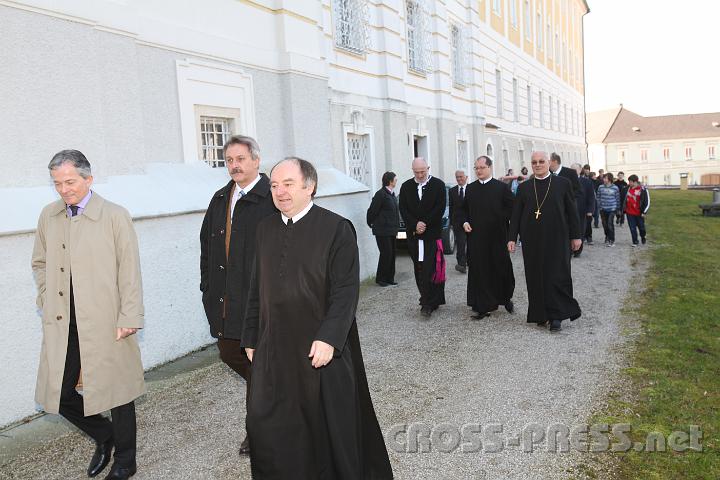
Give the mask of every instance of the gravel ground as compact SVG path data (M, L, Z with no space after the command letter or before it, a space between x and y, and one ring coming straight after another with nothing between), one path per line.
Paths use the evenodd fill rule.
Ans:
M420 316L410 259L401 253L398 258L398 287L364 287L357 317L375 409L385 434L395 475L397 479L550 479L583 478L584 465L591 461L590 454L574 451L556 453L546 441L536 443L533 453L523 451L522 434L535 424L541 431L554 425L581 426L600 404L623 361L626 338L621 332L620 310L632 275L642 270L644 248L631 248L627 227L617 229L618 245L611 249L598 242L573 261L574 290L584 314L574 323L564 322L562 332L555 334L524 321L527 303L521 253L512 255L516 276L515 315L501 310L482 320L471 320L469 308L465 306L466 277L453 269L455 258L448 256L447 304L426 320ZM138 404L138 480L176 478L203 479L250 478L249 460L236 455L243 432L244 384L222 363L218 363L171 376ZM0 468L0 479L58 479L87 478L84 473L93 446L77 432L42 438ZM486 430L491 425L503 426L493 442ZM481 425L482 432L472 437L471 425ZM482 449L472 444L473 437L482 440ZM595 230L594 236L602 238L602 230ZM414 449L412 438L421 438ZM390 431L400 432L392 438Z

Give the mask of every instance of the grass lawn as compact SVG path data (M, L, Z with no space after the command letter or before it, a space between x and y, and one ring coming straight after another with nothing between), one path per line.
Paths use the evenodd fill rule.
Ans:
M609 453L616 479L720 479L720 218L702 217L698 204L711 202L712 192L686 191L651 191L651 207L648 217L648 237L653 247L646 258L652 262L645 282L644 292L635 302L632 298L626 302L625 313L639 317L641 330L634 344L619 392L610 394L608 410L597 415L593 420L610 424L627 423L632 426L631 440L644 442L648 432L663 432L666 439L673 430L689 433L691 425L698 425L702 431L701 452L688 451L642 452Z

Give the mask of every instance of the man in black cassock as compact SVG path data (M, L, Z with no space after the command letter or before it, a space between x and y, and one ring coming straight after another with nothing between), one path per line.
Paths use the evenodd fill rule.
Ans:
M514 310L512 299L515 283L511 260L507 247L508 224L512 212L514 197L508 184L492 178L492 160L486 156L480 156L475 162L475 171L478 179L468 186L464 202L461 208L463 227L468 236L468 263L469 269L467 291L467 303L477 314L472 318L479 319L487 316L501 305L511 314Z
M317 174L311 163L297 158L287 158L271 169L271 190L274 203L281 213L268 216L257 226L256 263L245 326L242 338L252 365L253 387L250 391L247 421L252 473L254 479L340 480L391 479L392 472L382 434L371 401L360 348L355 316L359 293L359 260L354 228L347 219L313 204L312 199L316 190Z
M445 266L442 249L442 220L447 201L445 185L443 181L429 174L429 166L423 158L418 157L413 160L412 167L414 177L404 182L401 187L399 201L400 213L404 221L407 235L408 250L413 262L415 278L420 295L421 314L428 317L441 305L445 304L444 284Z
M515 251L518 233L521 239L529 304L527 321L543 326L550 322L550 331L561 331L561 321L567 319L574 320L580 317L581 311L578 302L574 299L570 266L571 251L577 251L581 243L581 235L578 215L571 183L564 177L550 174L547 152L533 152L530 163L535 177L519 185L510 223L507 248L511 254Z

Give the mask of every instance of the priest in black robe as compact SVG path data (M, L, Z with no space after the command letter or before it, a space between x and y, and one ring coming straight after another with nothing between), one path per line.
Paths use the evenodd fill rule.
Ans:
M581 233L572 185L566 178L550 174L547 152L533 152L531 161L534 177L519 185L510 223L507 248L511 253L515 250L518 233L521 241L529 303L527 321L541 325L549 323L551 331L560 331L563 319L575 320L581 316L581 310L573 295L570 260L572 251L577 251L581 244Z
M411 162L414 177L404 182L400 188L399 209L406 228L408 250L413 262L415 278L420 297L421 314L428 317L441 305L445 304L445 264L442 248L443 217L447 202L445 182L429 174L429 166L423 158L418 157Z
M258 226L256 263L243 338L243 343L252 362L253 382L248 407L247 428L251 449L251 470L254 479L340 480L391 479L392 474L384 439L373 408L366 377L355 318L359 294L359 260L355 231L350 221L312 203L317 183L317 173L309 162L294 157L277 163L271 172L271 189L274 203L281 213L266 217Z
M509 185L492 177L492 160L486 156L480 156L475 162L475 169L477 180L468 185L461 209L461 220L468 237L467 247L469 268L467 290L467 304L476 312L475 319L479 319L487 316L501 305L511 314L514 310L512 298L514 292L515 282L510 255L507 249L508 224L512 213L514 197Z

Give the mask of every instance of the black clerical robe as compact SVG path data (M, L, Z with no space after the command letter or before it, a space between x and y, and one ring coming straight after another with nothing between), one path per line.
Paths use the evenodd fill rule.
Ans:
M570 239L581 239L580 232L579 219L571 183L563 177L552 175L542 180L533 178L519 185L511 219L508 240L516 241L519 233L521 241L529 303L527 321L541 324L547 321L569 319L574 320L582 314L577 301L573 297L573 291L570 262L571 256L569 245Z
M420 296L419 302L421 306L435 309L440 305L445 305L445 281L436 283L433 279L437 265L437 241L442 239L443 223L443 217L447 203L447 195L444 182L436 177L430 177L422 189L422 200L418 194L418 184L413 177L401 185L399 201L399 209L405 225L407 236L408 251L412 258L416 283ZM428 226L423 234L416 234L416 226L420 220ZM423 248L423 262L418 262L421 244Z
M253 382L248 405L247 428L251 451L251 466L254 479L390 479L392 472L382 434L370 398L355 320L359 291L359 258L354 229L349 221L321 207L313 206L306 215L292 225L286 225L279 214L267 217L258 225L256 267L242 344L256 349L252 364ZM335 348L334 358L328 365L315 370L308 355L314 340L326 342Z
M508 225L512 212L514 197L508 184L495 179L491 179L484 184L479 181L472 182L466 189L465 199L460 210L460 221L469 223L473 229L468 235L467 251L469 268L467 290L467 303L474 311L482 313L493 311L510 301L514 292L515 282L511 260L507 248Z

